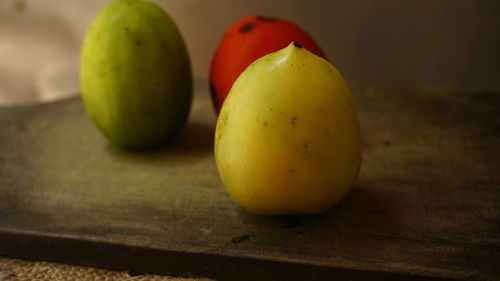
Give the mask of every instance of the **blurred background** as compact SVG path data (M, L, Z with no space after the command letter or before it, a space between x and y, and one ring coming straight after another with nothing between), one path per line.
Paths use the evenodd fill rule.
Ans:
M408 87L430 87L500 91L500 1L490 0L421 0L417 1L383 0L352 0L348 1L326 0L261 0L247 1L225 0L155 0L177 23L187 43L196 80L207 79L210 61L220 39L227 28L242 17L254 14L286 18L298 24L312 35L324 50L332 63L342 72L349 83L355 86ZM86 28L98 11L112 0L0 0L0 105L27 103L38 101L49 101L72 95L77 95L79 90L78 74L80 49Z

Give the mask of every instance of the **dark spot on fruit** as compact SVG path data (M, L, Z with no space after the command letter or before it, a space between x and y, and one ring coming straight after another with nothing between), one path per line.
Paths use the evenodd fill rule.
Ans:
M323 108L322 106L320 110L323 112L325 110L324 106Z
M283 115L283 112L281 111L278 113L281 115Z
M299 43L300 42L295 41L293 43L295 47L302 48L304 47Z
M135 42L137 46L138 44L138 46L142 45L142 42L140 40L136 40Z
M251 22L249 23L247 23L240 28L239 31L241 33L245 33L250 31L255 27L255 23Z
M246 234L244 235L232 238L232 243L236 244L241 243L247 241L251 240L250 239L250 235Z
M271 109L270 107L269 111L273 111L272 107Z
M278 20L278 18L271 17L261 16L257 16L257 19L263 21L269 22L273 22Z
M124 27L125 31L130 31L129 27L125 27L125 29Z
M294 126L295 128L298 118L298 116L293 116L290 120L290 122L293 128Z
M141 276L141 275L145 275L145 273L140 271L134 270L128 270L127 273L130 277Z
M294 169L290 169L289 168L288 173L293 173L296 171Z
M268 123L266 120L264 123L263 121L263 126L266 127Z

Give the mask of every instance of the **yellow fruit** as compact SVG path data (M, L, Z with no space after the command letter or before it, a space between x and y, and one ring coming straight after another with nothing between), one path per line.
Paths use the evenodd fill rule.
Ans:
M284 49L260 58L248 67L235 82L221 110L217 123L215 135L215 158L219 174L228 192L234 200L249 211L260 214L276 215L316 214L324 212L340 201L348 192L357 179L362 159L361 138L357 114L347 85L341 74L328 62L303 48L299 43L294 42Z
M164 145L182 129L186 122L190 110L192 98L192 78L189 58L182 36L171 18L159 7L151 3L138 0L117 0L103 9L93 21L86 34L81 57L81 91L86 110L103 135L114 145L129 150L146 150Z

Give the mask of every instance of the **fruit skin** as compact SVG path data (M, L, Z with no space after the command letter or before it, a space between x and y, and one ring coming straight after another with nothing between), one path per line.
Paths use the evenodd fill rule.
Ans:
M175 24L163 10L153 4L137 0L116 0L98 14L87 31L82 50L80 75L82 96L86 110L102 133L114 145L131 150L143 150L159 147L171 139L184 125L190 110L192 98L192 80L190 62L184 41Z
M257 16L249 16L232 25L225 34L219 45L213 58L210 69L210 87L213 101L216 113L218 113L235 80L244 71L247 66L260 57L284 48L292 42L297 41L301 43L307 49L319 56L326 58L324 53L310 35L300 27L286 20L282 19Z
M242 206L251 212L268 215L294 215L322 213L331 208L345 196L357 179L362 159L361 136L357 114L347 85L341 74L331 64L297 45L291 44L284 49L260 58L248 67L236 81L223 105L217 122L215 136L215 158L220 177L231 197Z

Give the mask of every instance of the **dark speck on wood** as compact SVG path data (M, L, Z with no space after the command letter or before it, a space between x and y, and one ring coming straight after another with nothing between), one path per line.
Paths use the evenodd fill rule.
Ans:
M281 227L285 229L300 227L301 225L302 227L302 222L300 217L289 217L285 218L285 224Z
M244 242L250 240L250 235L246 234L244 235L232 238L232 243L236 244Z

